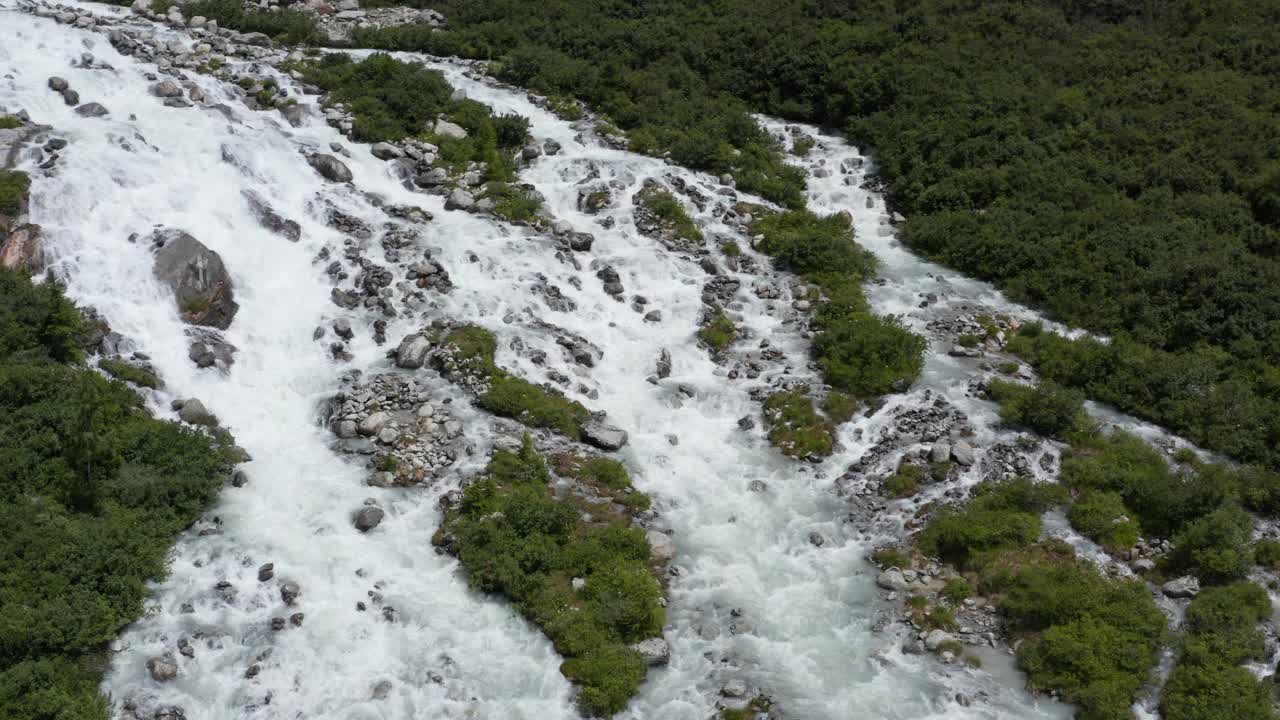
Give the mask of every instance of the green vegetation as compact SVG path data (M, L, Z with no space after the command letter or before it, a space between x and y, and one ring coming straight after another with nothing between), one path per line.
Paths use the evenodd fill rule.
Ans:
M700 340L716 352L723 351L737 339L739 333L739 329L722 309L717 308L714 313L699 330L697 334Z
M1057 385L1048 381L1032 386L994 379L988 385L987 394L1000 405L1001 418L1011 425L1024 427L1044 436L1065 440L1071 440L1086 436L1093 431L1093 424L1083 407L1084 398L1080 393Z
M1271 720L1275 718L1269 689L1240 664L1247 660L1261 660L1265 653L1264 638L1256 625L1271 615L1271 604L1266 591L1253 583L1238 583L1233 585L1206 589L1192 601L1185 618L1185 635L1178 664L1165 685L1160 702L1161 715L1169 720Z
M608 457L586 457L573 453L562 453L554 457L554 471L561 477L572 478L590 488L598 495L604 497L611 497L633 513L648 510L651 504L650 497L634 489L629 473L621 462Z
M771 443L789 457L804 458L829 456L834 448L834 429L831 422L819 415L806 387L800 386L787 391L774 393L764 401L764 416L769 430L768 436Z
M655 184L648 184L636 195L636 202L660 221L663 229L678 238L699 244L703 242L703 234L680 201L670 192Z
M482 475L466 486L460 506L448 511L435 541L455 553L466 570L473 589L505 595L526 618L539 625L566 659L561 669L565 676L583 686L578 701L584 713L608 716L621 711L646 676L645 660L627 645L660 635L664 621L661 586L650 567L650 548L642 530L628 528L629 517L603 512L584 513L577 503L554 495L546 462L527 435L519 452L496 451ZM597 491L622 483L626 471L595 460L561 459L559 465L572 467L580 477L592 476ZM574 588L574 578L582 579L581 587Z
M1253 551L1254 559L1257 564L1265 568L1274 569L1280 568L1280 542L1272 540L1261 540L1254 544Z
M287 44L307 44L318 43L323 39L316 23L315 15L300 10L278 9L269 12L249 10L239 0L196 0L181 6L185 17L203 16L211 20L216 20L219 26L247 33L254 32L262 33L279 42ZM162 14L167 11L159 9L161 2L153 2L153 9ZM160 0L169 4L168 0Z
M1244 578L1255 561L1249 543L1253 528L1253 520L1245 511L1233 504L1225 504L1209 514L1190 521L1173 537L1174 548L1166 560L1167 567L1176 572L1187 572L1196 576L1205 584L1225 583Z
M1133 519L1120 494L1112 491L1088 491L1071 505L1068 514L1069 521L1073 527L1087 537L1113 551L1131 548L1135 545L1139 536L1140 528Z
M859 408L858 401L845 393L833 391L827 394L822 403L823 412L836 424L841 424L849 421L855 415Z
M736 241L729 240L720 245L720 249L725 256L734 258L742 256L742 250Z
M448 349L447 357L438 357L443 372L450 378L470 375L488 387L478 398L478 405L494 414L515 419L532 427L551 429L572 439L580 439L583 426L591 420L591 413L581 404L510 374L496 365L494 358L496 351L496 339L491 332L476 326L461 326L452 330L439 341L440 345Z
M770 700L762 696L755 696L744 709L735 709L725 708L721 710L718 716L719 720L754 720L762 714L768 713L771 706Z
M19 214L25 206L30 184L28 175L20 171L5 171L0 173L0 215L15 216Z
M1065 502L1064 489L1055 484L1037 483L1026 477L996 482L984 482L974 488L972 498L961 507L950 506L940 510L926 528L917 535L917 544L927 554L939 557L962 568L977 568L999 554L1035 543L1041 531L1041 515L1047 508Z
M122 361L104 358L98 361L98 366L111 377L143 387L155 389L162 385L160 379L153 373Z
M814 140L806 137L795 141L792 148L793 153L798 156L803 157L807 156L810 151L816 144Z
M982 574L981 586L985 594L998 596L997 604L1012 630L1025 638L1017 653L1018 664L1027 674L1032 689L1058 689L1065 700L1079 706L1076 717L1085 720L1128 720L1134 697L1147 680L1157 660L1157 651L1164 637L1166 621L1141 581L1105 578L1093 564L1076 559L1066 544L1049 544L1011 552L991 562Z
M405 63L382 54L372 55L358 62L343 53L331 53L304 64L299 68L305 78L325 92L329 103L343 103L354 115L353 138L366 142L395 142L427 132L431 123L449 106L452 89L441 73L417 63Z
M527 223L534 220L542 206L542 202L536 192L529 188L497 181L486 184L483 197L491 199L495 202L494 213L510 221Z
M210 438L175 424L150 418L136 392L83 366L78 341L85 330L78 311L52 282L34 286L24 275L0 270L0 527L0 567L0 716L21 720L56 718L106 720L106 700L97 693L107 643L142 614L147 582L165 575L167 553L175 534L190 525L217 494L228 466L228 455Z
M835 290L852 281L856 282L873 277L877 264L874 256L857 244L851 227L846 217L840 215L820 216L806 210L768 214L756 221L752 229L765 237L758 249L773 257L782 268L806 276L824 289Z
M0 129L15 129L23 127L23 122L18 117L6 115L0 116Z
M893 498L903 498L912 496L918 493L925 478L927 467L921 464L908 462L902 462L899 466L896 473L883 480L883 487L886 494Z
M908 553L899 548L889 547L876 549L871 556L872 562L884 568L895 567L902 569L912 568L913 563L911 557Z
M958 605L968 598L974 595L974 591L972 586L964 577L957 577L951 579L946 582L941 592L942 597L954 605Z

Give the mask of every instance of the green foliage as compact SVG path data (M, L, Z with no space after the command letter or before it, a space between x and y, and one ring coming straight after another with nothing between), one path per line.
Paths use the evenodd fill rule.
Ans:
M885 568L896 567L903 569L911 568L913 563L910 555L898 548L888 547L875 550L872 554L871 558L873 562L880 566Z
M460 507L447 513L437 541L448 543L466 569L472 588L506 595L525 616L542 627L559 652L568 658L561 669L565 676L583 686L578 701L585 713L610 715L621 710L643 680L648 669L643 659L626 645L661 634L664 618L661 587L648 565L651 551L642 531L626 527L623 520L589 525L574 504L551 493L548 466L527 435L519 452L497 451L483 474L466 487ZM612 464L561 456L557 467L569 469L606 487L622 485L629 490L624 471ZM582 589L574 589L571 578L584 578Z
M838 313L833 303L821 309L815 325L820 331L813 339L813 351L828 383L837 388L858 397L871 397L886 394L913 380L923 368L926 343L924 338L907 330L895 316L884 317L865 312Z
M1092 429L1092 424L1083 407L1083 394L1046 381L1033 387L1000 380L992 380L988 386L988 395L1001 405L1001 418L1012 425L1024 427L1045 436L1061 439L1079 438L1088 434Z
M167 553L175 534L190 525L216 496L228 465L226 453L210 438L177 425L150 418L141 397L124 385L77 364L82 356L74 343L83 331L79 313L53 282L34 287L26 276L0 270L0 527L0 642L0 717L36 720L40 718L105 719L106 701L98 695L99 671L95 653L141 615L149 581L165 575Z
M1261 540L1254 544L1253 551L1254 559L1257 564L1265 568L1274 569L1280 568L1280 542L1272 540Z
M807 156L810 151L815 145L815 141L810 138L805 137L795 141L792 148L793 153L798 156L803 157Z
M0 171L0 215L6 215L12 217L17 216L25 206L30 184L28 175L20 171Z
M727 257L740 257L742 254L742 250L736 241L727 241L720 245L720 248L723 254Z
M1070 506L1068 515L1071 525L1082 534L1107 548L1118 549L1128 549L1136 544L1139 534L1139 528L1119 493L1108 491L1093 491L1085 494Z
M160 387L161 382L155 374L139 367L121 361L104 358L98 361L98 366L111 377L143 387L154 389Z
M974 594L973 586L963 577L955 577L946 582L940 594L949 602L955 605L959 604Z
M15 129L23 127L23 123L18 117L6 115L0 115L0 130L7 129Z
M823 412L835 423L839 424L849 421L856 413L859 408L859 404L857 400L845 393L832 391L824 399L822 405Z
M538 195L533 191L517 185L497 181L488 183L485 187L484 197L495 200L494 213L499 216L514 222L528 222L533 220L542 206L542 202Z
M1163 716L1172 720L1271 720L1274 716L1269 692L1257 678L1239 664L1245 661L1262 659L1265 653L1264 637L1256 625L1271 616L1271 603L1266 591L1254 584L1241 582L1232 585L1205 589L1188 606L1184 622L1185 636L1179 661L1165 686L1161 699L1160 710Z
M280 42L288 44L307 44L320 42L321 36L314 15L300 10L280 9L270 12L249 10L236 0L198 0L184 4L182 8L186 17L203 16L211 20L216 20L221 27L233 29L246 33L257 32L263 33ZM166 11L158 9L160 3L153 3L153 9L161 13Z
M768 436L771 443L789 457L806 458L813 456L821 457L830 455L834 448L834 433L831 424L818 414L806 387L798 387L791 390L774 393L764 401L764 416L769 428Z
M658 218L665 229L672 233L675 237L698 243L704 241L702 233L683 205L674 195L653 183L643 188L636 196L637 203Z
M972 499L960 508L950 507L942 509L917 537L917 543L926 554L938 556L961 567L980 565L1002 552L1032 544L1038 539L1041 528L1040 513L1064 500L1061 486L1037 483L1025 477L997 482L986 482L975 487Z
M715 352L724 351L737 337L739 332L737 327L722 309L717 308L714 314L698 331L698 338Z
M1190 521L1173 538L1174 549L1167 558L1168 568L1178 572L1188 572L1199 577L1202 583L1212 584L1230 582L1244 577L1253 564L1252 549L1249 544L1253 528L1253 522L1249 515L1237 506L1228 504L1200 518Z
M898 468L897 472L883 481L883 487L887 496L895 498L903 498L913 496L919 492L925 476L926 467L922 465L909 463L903 463Z
M299 66L304 78L325 91L329 103L343 103L354 114L353 137L363 142L396 141L425 132L432 121L450 105L452 89L441 73L418 63L405 63L384 54L373 54L355 63L349 55L333 53Z
M876 258L856 243L852 229L846 217L838 214L823 217L806 210L800 210L766 215L754 224L753 230L762 234L764 239L759 248L774 258L783 268L806 276L825 288L831 289L852 279L864 280L875 274Z

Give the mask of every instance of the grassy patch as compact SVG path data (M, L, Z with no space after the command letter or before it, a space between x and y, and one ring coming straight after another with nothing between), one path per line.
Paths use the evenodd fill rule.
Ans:
M917 537L917 543L927 554L937 556L960 567L977 567L1001 553L1035 543L1041 531L1041 512L1065 500L1063 489L1056 484L1038 483L1026 478L1015 478L998 482L986 482L974 487L972 498L962 506L943 508Z
M830 422L818 414L806 387L799 387L789 391L773 393L764 402L764 417L769 429L768 436L771 443L789 457L805 458L815 456L823 457L831 454L834 447L834 433Z
M23 127L23 123L18 117L12 116L0 116L0 129L15 129Z
M805 137L795 141L793 145L793 153L800 157L806 157L816 144L816 143L813 139Z
M25 205L29 193L30 181L28 175L20 171L6 171L0 173L0 215L15 216L19 214Z
M111 377L143 387L154 389L159 388L162 384L159 378L153 373L133 365L117 360L103 358L99 360L98 366Z
M663 189L656 185L647 185L638 194L636 200L639 205L647 210L660 220L664 229L676 237L698 243L703 242L703 235L681 202L670 192Z
M845 393L833 391L827 394L822 403L822 409L833 422L840 424L849 421L856 413L860 406L856 399Z
M646 675L646 663L627 645L660 635L664 621L661 586L649 566L650 549L643 532L618 523L588 524L575 504L556 497L551 490L552 475L527 436L519 452L497 451L481 476L467 485L460 507L447 512L437 539L458 556L474 589L507 596L521 613L540 626L566 659L561 672L583 687L578 702L585 713L609 716L623 709ZM601 474L602 467L575 461L576 472ZM616 469L602 472L616 484ZM573 578L585 580L580 588L573 587Z
M903 569L907 569L912 567L913 563L910 554L899 548L888 547L876 549L872 554L871 557L872 562L883 568L896 567Z
M739 329L722 309L717 308L715 312L697 333L699 338L703 342L715 352L723 351L737 339L739 333Z
M1113 551L1131 548L1136 544L1140 529L1138 523L1133 520L1133 515L1124 504L1123 499L1119 493L1106 491L1092 491L1084 494L1073 503L1068 512L1068 517L1072 526L1088 538Z
M920 490L926 474L926 467L920 464L904 462L899 465L897 472L883 480L883 487L886 495L893 498L905 498L917 494Z
M488 183L485 187L484 197L495 200L494 214L513 222L529 222L535 219L542 206L542 201L534 191L508 183L495 181Z

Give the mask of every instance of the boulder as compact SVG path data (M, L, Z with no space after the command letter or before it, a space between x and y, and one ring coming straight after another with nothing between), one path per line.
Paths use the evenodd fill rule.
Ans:
M69 88L69 84L65 79L55 76L51 76L47 82L49 88L54 91L60 93Z
M888 568L879 574L876 581L877 585L883 589L894 591L899 591L907 589L910 585L901 570L897 568Z
M367 506L360 509L355 515L353 521L355 528L361 532L367 532L377 527L383 519L385 514L381 508L374 506Z
M218 422L216 416L209 412L200 400L192 398L184 402L181 408L178 412L180 419L192 425L200 425L212 427L217 426Z
M955 443L951 448L951 456L954 461L960 465L965 466L971 466L975 461L975 457L973 447L967 442L962 440Z
M368 416L359 424L358 431L361 435L368 436L376 436L391 419L391 417L387 412L381 411L372 413Z
M280 593L282 601L289 606L295 605L297 599L301 594L300 586L297 582L289 581L282 584L280 588Z
M661 562L669 562L675 555L676 551L675 544L668 535L655 530L648 530L646 533L646 538L650 546L652 558Z
M416 175L413 182L420 187L428 188L432 187L436 187L445 183L448 179L448 174L446 170L442 168L434 168L430 170Z
M625 431L598 421L593 421L588 423L583 427L582 434L583 441L598 448L611 451L619 449L627 444L628 436Z
M101 117L110 113L102 104L95 102L89 102L75 108L76 113L84 117ZM71 92L69 90L65 92Z
M168 682L176 678L178 671L178 667L174 659L171 655L150 657L146 662L146 667L153 680L163 683Z
M952 450L950 444L946 442L940 441L933 444L930 451L930 461L937 463L946 462L950 459Z
M174 98L181 97L183 94L181 87L171 80L163 80L151 86L149 90L153 96L161 98Z
M313 153L306 158L308 162L322 177L333 182L345 183L352 181L353 175L346 165L332 155L323 153Z
M956 642L955 638L948 633L940 629L935 629L926 636L924 642L926 648L930 651L937 651L941 646Z
M399 148L391 143L383 142L375 143L371 148L371 154L375 157L382 160L391 160L404 157L404 152Z
M234 300L231 279L219 255L205 246L185 231L163 228L151 236L151 243L158 248L153 269L154 275L172 289L183 320L189 323L225 329L230 325L239 307Z
M1199 593L1200 587L1198 579L1192 576L1185 576L1166 582L1162 587L1162 591L1166 597L1176 599L1186 599L1193 598Z
M460 188L455 188L448 197L445 204L447 210L457 209L466 210L472 209L476 203L474 197L466 191Z
M670 646L663 638L650 638L631 645L631 649L641 655L649 666L655 666L668 665L670 658Z
M22 270L32 274L39 273L44 265L43 237L40 226L32 224L23 224L11 231L0 247L0 266L12 270ZM0 236L3 236L4 221L0 218Z
M301 237L301 227L296 221L287 219L278 214L261 196L251 190L246 190L241 193L249 205L251 211L260 224L266 229L292 242L298 242Z
M271 47L272 43L271 38L265 34L258 32L251 32L240 35L241 42L250 45L261 47Z
M407 336L401 341L396 354L396 365L401 368L408 369L418 369L424 365L427 354L431 347L430 341L424 336L415 334Z
M468 135L466 130L459 125L439 118L435 123L433 129L434 133L451 139L460 140L465 139Z

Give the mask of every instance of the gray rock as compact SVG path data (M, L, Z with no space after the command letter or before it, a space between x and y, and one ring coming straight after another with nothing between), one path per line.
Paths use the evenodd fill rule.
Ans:
M151 86L150 93L154 96L161 98L177 98L183 95L181 87L171 80L163 80Z
M360 509L355 515L353 521L355 528L361 532L367 532L377 527L383 519L385 514L381 508L374 506L367 506Z
M745 682L739 678L732 678L723 685L720 691L724 697L733 698L742 698L746 696L747 692L747 687Z
M628 437L625 431L598 421L594 421L586 424L582 429L583 439L586 443L602 449L611 451L619 449L627 444Z
M1177 599L1183 599L1192 598L1199 594L1200 586L1198 579L1192 576L1184 576L1167 582L1162 587L1162 591L1167 597Z
M217 418L212 413L208 411L200 400L192 398L186 401L178 412L180 419L192 425L217 426L218 422Z
M354 176L346 165L332 155L321 153L313 153L306 158L308 162L322 177L333 182L343 183L350 182Z
M355 336L349 320L345 318L339 318L332 323L333 330L337 336L345 340L351 340Z
M428 188L438 186L444 184L448 179L448 172L442 168L434 168L426 172L421 173L414 177L414 182L420 187Z
M1131 566L1134 571L1139 572L1151 572L1156 568L1156 564L1153 560L1146 558L1141 558L1133 562Z
M645 533L651 549L651 557L662 562L668 562L676 555L676 548L674 543L668 535L655 530L649 530Z
M669 664L671 650L669 644L663 638L649 638L631 646L631 649L641 655L649 666L660 666Z
M950 459L952 450L949 443L939 441L933 444L930 451L930 461L937 463L946 462Z
M357 437L358 433L358 426L354 421L348 420L341 420L335 427L335 433L341 438L349 439Z
M60 77L53 76L48 79L48 87L54 91L60 93L69 88L69 83L64 79Z
M442 119L435 121L433 130L435 134L458 140L467 138L467 131L459 125Z
M371 148L371 154L375 157L382 160L391 160L404 157L404 153L401 149L394 145L386 142L380 142L375 144Z
M924 642L926 648L930 651L936 651L943 645L956 642L955 638L948 633L940 629L935 629L926 636Z
M373 688L371 692L371 698L374 700L382 700L388 697L393 687L391 681L387 680L381 680Z
M240 35L241 42L250 45L261 47L272 47L272 42L269 36L259 32L253 32Z
M401 368L408 369L416 369L421 368L431 347L430 341L422 335L411 335L404 338L397 349L396 360L396 365Z
M274 564L269 562L260 566L257 573L257 577L260 582L265 582L271 580L274 576Z
M448 197L445 204L445 209L456 209L467 210L473 208L476 202L473 196L466 191L460 188L455 188Z
M154 275L172 289L182 318L188 323L226 329L231 323L239 307L234 298L230 277L219 255L205 246L189 234L181 230L161 229L152 234L150 242L158 248L153 269Z
M62 91L61 94L64 100L64 103L68 106L74 107L78 105L80 101L80 97L77 91L69 88Z
M375 436L391 420L391 416L387 412L379 411L371 414L360 423L358 430L361 435L368 436Z
M101 117L110 113L102 104L95 102L89 102L75 108L75 112L80 115L86 117Z
M974 451L971 445L964 440L960 440L951 447L951 457L957 463L963 466L971 466L975 461Z
M670 376L672 369L672 359L668 350L663 347L660 351L656 366L656 373L659 378L666 378Z
M173 657L169 655L150 657L146 662L146 667L153 680L163 683L168 682L176 678L178 671L178 667Z
M877 578L876 582L878 586L886 590L899 591L907 589L910 585L900 569L896 568L888 568L880 573Z
M301 595L301 590L299 584L293 581L289 581L282 584L280 588L280 593L282 601L289 606L293 606L296 602L297 598Z

